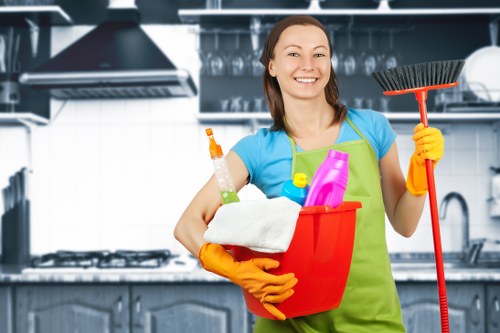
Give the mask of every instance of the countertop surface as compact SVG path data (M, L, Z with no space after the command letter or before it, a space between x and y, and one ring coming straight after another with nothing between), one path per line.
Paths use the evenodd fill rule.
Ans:
M24 268L17 266L0 265L0 283L4 284L17 283L190 283L202 282L213 283L229 282L228 280L212 273L206 271L199 266L197 260L188 256L180 258L161 268L146 268L141 269L133 268L108 269L88 268ZM470 267L456 263L445 263L445 277L447 282L488 281L495 281L500 282L500 265L484 265L477 267ZM436 272L434 262L430 261L422 262L397 262L393 263L393 276L396 282L436 282Z

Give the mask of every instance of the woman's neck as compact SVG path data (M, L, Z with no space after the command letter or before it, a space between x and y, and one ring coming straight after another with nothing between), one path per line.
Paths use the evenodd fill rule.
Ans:
M290 101L288 104L285 100L285 115L287 124L297 137L316 135L323 131L327 130L332 127L332 122L334 115L333 107L330 105L323 99L322 101L298 100Z

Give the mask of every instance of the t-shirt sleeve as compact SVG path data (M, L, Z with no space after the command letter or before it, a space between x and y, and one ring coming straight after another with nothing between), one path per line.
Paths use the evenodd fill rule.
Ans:
M374 132L376 133L375 137L378 142L377 143L379 150L379 160L383 158L388 151L392 145L396 138L396 133L392 128L387 118L383 114L376 112L371 112L371 115Z
M247 136L243 138L234 145L231 150L235 152L242 160L246 167L249 173L250 177L250 183L252 183L256 176L259 170L260 161L261 143L261 134L259 130L256 134Z

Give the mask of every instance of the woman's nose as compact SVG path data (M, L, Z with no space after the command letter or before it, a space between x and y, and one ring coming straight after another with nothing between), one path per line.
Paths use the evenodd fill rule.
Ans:
M314 62L312 57L303 57L302 56L300 65L301 69L306 70L311 70L314 66Z

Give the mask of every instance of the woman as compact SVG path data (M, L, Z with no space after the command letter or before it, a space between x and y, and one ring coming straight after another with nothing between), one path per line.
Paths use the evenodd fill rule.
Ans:
M297 280L292 273L279 276L271 275L265 271L280 264L267 258L238 263L222 246L204 242L203 235L220 204L219 191L215 178L211 178L195 197L180 219L174 235L192 254L197 255L205 269L226 277L250 292L279 320L257 319L254 332L371 332L404 332L399 301L391 272L385 236L385 213L397 233L409 238L415 231L423 209L427 188L424 159L432 159L435 164L443 156L444 140L439 130L418 124L414 130L415 151L411 158L406 182L400 167L394 132L384 116L374 111L348 109L340 103L336 77L330 62L332 47L326 30L320 22L310 16L292 16L279 21L271 30L263 50L261 61L265 67L264 88L274 124L270 129L262 129L238 142L226 157L237 191L249 182L256 185L269 197L278 197L283 183L297 172L305 172L309 181L330 148L349 153L349 181L345 195L345 201L362 201L362 208L357 211L356 237L350 273L341 305L336 309L308 316L288 319L274 306L291 296Z

